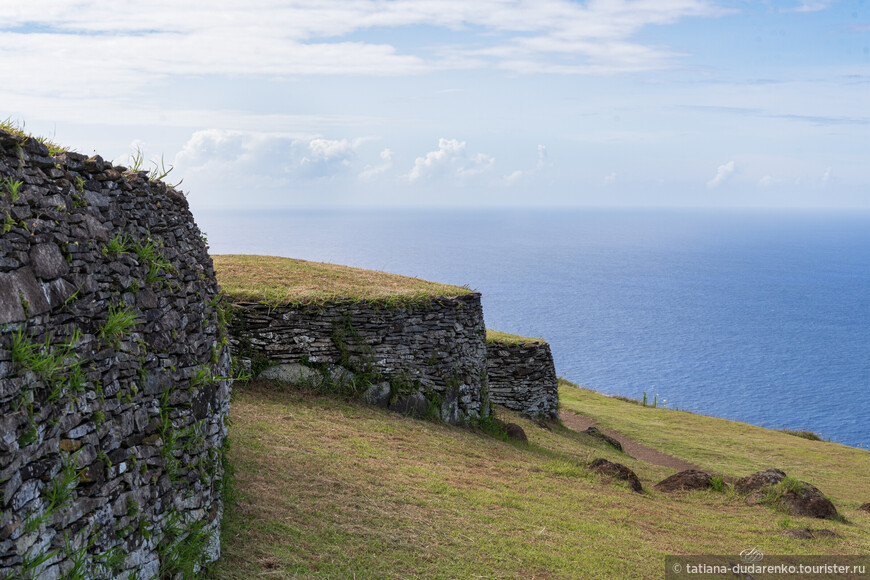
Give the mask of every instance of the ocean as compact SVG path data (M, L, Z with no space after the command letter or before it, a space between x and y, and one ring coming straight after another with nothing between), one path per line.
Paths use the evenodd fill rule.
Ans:
M386 271L474 288L481 291L487 328L546 339L551 346L558 375L596 391L652 401L658 404L773 428L811 430L835 442L870 449L870 212L573 209L569 210L479 210L196 212L197 223L207 233L211 252L278 255Z

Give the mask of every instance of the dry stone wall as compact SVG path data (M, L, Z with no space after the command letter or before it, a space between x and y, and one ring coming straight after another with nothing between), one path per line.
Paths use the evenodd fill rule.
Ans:
M479 293L470 293L454 297L444 297L402 306L387 306L369 302L340 302L314 307L294 306L274 307L250 303L237 303L234 311L230 342L236 356L252 363L255 371L266 365L295 363L340 365L362 374L380 374L389 379L395 396L406 396L415 391L437 407L442 420L454 424L472 421L489 413L486 391L485 331Z
M549 345L544 342L518 343L497 342L487 342L487 372L489 383L489 395L492 402L535 418L553 419L558 418L558 385L552 356Z
M182 194L141 172L129 172L95 157L63 152L53 158L40 142L0 131L0 458L0 578L166 578L218 557L223 448L229 399L229 351L222 340L216 281L204 242ZM203 556L200 562L178 560L179 544Z

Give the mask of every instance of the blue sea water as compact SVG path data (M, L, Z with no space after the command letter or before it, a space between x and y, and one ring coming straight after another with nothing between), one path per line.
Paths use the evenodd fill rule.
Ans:
M558 375L603 393L658 400L658 404L775 428L808 429L847 445L870 447L870 212L795 212L666 210L595 210L413 211L363 211L197 212L198 224L208 235L212 253L252 253L286 256L387 271L475 288L482 292L486 327L512 333L546 338L551 345Z

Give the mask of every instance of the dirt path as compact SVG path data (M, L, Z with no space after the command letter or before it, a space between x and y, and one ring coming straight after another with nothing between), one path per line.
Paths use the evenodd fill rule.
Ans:
M692 463L680 459L639 443L617 432L597 426L591 418L568 411L564 411L559 415L564 425L579 432L586 430L589 426L594 426L604 433L618 440L627 454L636 459L681 471L691 469L702 470L702 468Z

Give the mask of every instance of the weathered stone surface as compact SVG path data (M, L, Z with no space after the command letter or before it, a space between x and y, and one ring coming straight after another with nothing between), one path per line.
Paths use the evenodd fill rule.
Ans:
M392 404L388 406L390 410L417 418L425 418L428 412L429 406L428 402L424 395L418 391L408 396L399 398Z
M301 385L311 381L317 381L322 380L322 375L316 370L305 366L301 364L280 364L267 368L258 375L258 379L275 381L295 385Z
M39 283L30 267L22 267L10 272L0 273L0 323L15 322L21 322L30 317L46 313L50 307Z
M526 434L522 427L515 423L508 422L505 425L506 432L509 440L522 443L528 443L528 439Z
M531 418L554 419L558 418L558 384L553 360L549 345L543 342L517 344L499 343L486 344L488 392L491 402L521 413Z
M654 486L657 491L667 492L697 490L708 489L711 485L712 477L710 473L697 470L691 469L676 473L661 481Z
M747 494L778 483L784 479L787 475L781 470L772 468L761 472L758 472L737 480L734 484L735 491L742 494Z
M60 248L53 242L49 242L32 246L29 253L31 264L33 271L36 276L45 280L51 280L66 275L69 271L69 266L61 252Z
M793 482L789 485L782 484L785 489L778 489L771 492L767 490L783 482L787 476L781 469L769 469L743 478L735 482L735 489L740 493L749 493L744 502L748 505L755 505L765 503L778 505L785 509L789 514L824 519L838 519L838 512L832 502L816 487L806 482Z
M380 383L369 386L362 396L363 401L369 404L383 408L388 408L391 396L391 390L389 382L382 382Z
M373 370L390 380L412 385L420 392L433 394L432 401L442 399L440 414L443 421L455 424L471 422L489 414L490 410L482 395L486 372L485 331L479 293L472 293L390 308L369 302L338 302L319 306L316 310L298 306L271 307L252 303L237 303L229 342L239 360L265 359L278 364L318 363L340 364L350 371Z
M817 488L806 482L800 482L801 486L799 489L794 489L786 491L780 500L781 504L787 508L788 512L792 515L811 517L822 519L837 519L838 513L832 502Z
M609 436L602 432L594 426L591 426L581 433L586 434L601 440L607 443L622 453L623 449L620 442L614 438Z
M593 471L617 479L625 481L628 483L632 490L639 493L643 491L642 485L639 479L633 471L626 466L619 463L609 461L603 458L597 458L590 463L589 468Z
M220 339L215 299L218 291L209 255L183 197L138 174L123 174L104 161L68 152L51 159L44 144L0 131L0 181L8 178L25 183L18 201L0 194L0 216L8 215L0 241L0 480L0 577L63 578L70 570L72 553L64 549L65 537L84 549L81 577L104 578L108 573L97 565L100 555L114 549L130 555L113 577L151 578L159 574L158 544L171 510L188 525L201 520L212 535L212 545L202 556L211 561L219 555L221 456L229 398L229 351ZM46 373L10 356L12 340L25 341L39 355L55 354L63 367ZM168 264L154 265L132 252L110 254L105 243L117 234L133 244L152 244ZM126 307L134 314L138 323L113 340L100 335L110 313ZM55 506L48 499L49 487L71 469L80 477L69 498ZM23 559L35 560L51 556L35 570L22 571ZM34 530L23 524L28 518L42 518ZM140 521L148 524L149 538L141 537ZM155 266L161 282L148 281ZM32 400L33 412L21 412Z

